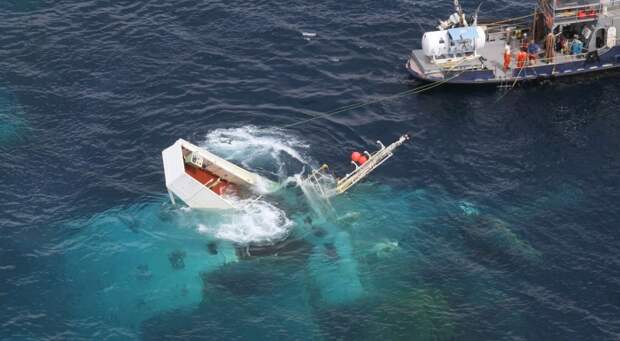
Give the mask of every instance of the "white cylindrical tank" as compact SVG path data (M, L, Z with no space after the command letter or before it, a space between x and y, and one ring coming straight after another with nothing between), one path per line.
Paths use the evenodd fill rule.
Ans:
M428 32L424 33L422 40L422 49L425 55L429 57L437 57L448 53L450 40L447 30L438 31Z
M475 40L475 48L477 49L481 48L485 46L486 38L486 27L482 26L475 26L475 28L478 34L476 39Z
M422 42L422 49L425 55L429 57L438 57L442 55L447 55L453 53L473 52L474 49L479 49L484 47L486 42L486 27L482 26L472 26L468 27L460 27L447 30L427 32L423 35ZM451 41L451 35L454 40L456 41Z

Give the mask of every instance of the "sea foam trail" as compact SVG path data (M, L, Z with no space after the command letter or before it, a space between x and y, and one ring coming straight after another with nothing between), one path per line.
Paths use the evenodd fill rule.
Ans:
M269 172L281 178L288 176L288 173L300 171L293 169L295 166L300 168L307 164L309 159L304 153L310 146L295 136L283 130L276 128L263 128L251 125L236 128L218 129L209 132L202 146L231 161L236 162L251 170L261 170Z
M198 224L198 228L199 232L212 235L217 238L231 241L238 244L261 243L268 243L283 239L289 233L290 229L293 225L292 221L288 218L283 210L264 200L258 199L251 199L241 200L233 198L229 198L238 209L207 217L204 221Z
M239 244L260 243L268 243L280 240L287 236L294 224L287 216L284 210L262 196L288 186L297 181L295 171L301 172L310 167L307 161L311 159L303 153L309 146L297 137L283 130L275 128L263 128L255 126L245 126L237 128L217 129L207 134L202 147L230 161L241 165L248 170L272 177L276 175L278 182L276 188L267 183L260 182L254 190L258 193L256 197L244 200L234 197L227 197L238 209L228 212L223 212L205 216L205 220L198 225L198 230L203 233L212 235L217 238L231 241Z

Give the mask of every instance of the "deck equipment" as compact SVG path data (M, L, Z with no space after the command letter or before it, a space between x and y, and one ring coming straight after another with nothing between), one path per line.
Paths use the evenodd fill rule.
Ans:
M620 0L538 0L534 14L485 24L478 22L478 9L473 17L465 16L458 0L454 0L455 13L446 20L440 22L436 31L423 33L421 49L413 50L405 66L412 77L425 82L443 82L449 84L489 84L498 85L529 81L538 81L568 76L605 72L620 68L620 49L617 31L620 27ZM524 49L527 53L527 61L518 63L517 56ZM512 57L508 67L504 67L506 48ZM531 21L523 20L531 17Z

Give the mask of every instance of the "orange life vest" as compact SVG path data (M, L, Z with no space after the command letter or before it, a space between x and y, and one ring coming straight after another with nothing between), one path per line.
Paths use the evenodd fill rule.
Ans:
M524 67L527 60L527 58L528 54L524 51L520 51L517 56L517 66L518 68L522 68Z
M504 65L503 63L504 70L506 70L510 67L511 59L511 53L508 51L507 50L504 54Z

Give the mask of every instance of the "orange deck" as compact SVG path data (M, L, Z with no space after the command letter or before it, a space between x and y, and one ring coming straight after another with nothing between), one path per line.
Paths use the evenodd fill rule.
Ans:
M215 183L219 177L208 171L194 166L189 164L185 163L185 172L193 178L199 182L204 185ZM234 190L234 185L223 179L222 178L218 184L210 188L214 192L219 195L222 195L225 191L230 190Z

